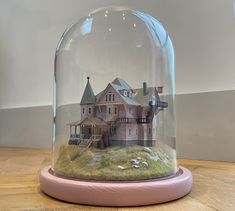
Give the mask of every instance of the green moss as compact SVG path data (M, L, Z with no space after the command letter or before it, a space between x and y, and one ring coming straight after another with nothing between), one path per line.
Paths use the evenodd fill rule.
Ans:
M142 146L114 147L110 147L103 149L99 149L91 147L83 152L84 149L73 145L61 145L58 158L54 167L56 173L63 176L84 179L107 180L136 180L149 179L168 176L176 172L177 168L175 164L175 151L166 146L160 144L156 147L152 147L146 148ZM75 155L79 154L79 156Z

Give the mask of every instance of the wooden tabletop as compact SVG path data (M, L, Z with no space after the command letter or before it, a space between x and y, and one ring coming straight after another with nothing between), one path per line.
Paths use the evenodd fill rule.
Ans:
M20 148L0 148L0 211L15 210L32 210L49 211L54 210L58 211L65 210L92 210L111 211L115 210L122 211L129 211L133 210L142 211L148 211L152 210L157 211L201 211L222 210L235 211L235 163L205 161L189 160L179 160L179 164L184 166L191 170L193 174L193 188L190 194L178 200L158 205L137 207L130 208L126 207L119 208L113 207L101 207L87 206L72 204L56 200L46 195L40 191L38 174L41 168L47 165L50 165L51 154L49 150L26 149Z

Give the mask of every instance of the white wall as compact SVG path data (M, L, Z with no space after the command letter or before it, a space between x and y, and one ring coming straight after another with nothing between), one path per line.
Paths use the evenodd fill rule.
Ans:
M174 44L176 57L176 77L177 93L192 93L214 91L230 90L235 89L235 58L234 54L235 46L235 15L233 6L233 0L180 0L174 1L168 0L163 2L163 11L168 14L163 16L163 20L162 20L167 27L169 34L172 35L172 39Z
M232 0L181 0L174 1L170 0L101 0L97 1L87 0L23 0L19 1L15 0L0 0L0 108L22 107L46 105L51 104L52 100L52 85L53 75L54 53L56 46L61 35L65 28L90 11L96 8L111 5L122 5L141 10L151 14L161 21L171 36L175 47L176 59L176 75L177 93L191 93L235 89L235 61L234 57L235 41L235 19L233 11L233 4Z

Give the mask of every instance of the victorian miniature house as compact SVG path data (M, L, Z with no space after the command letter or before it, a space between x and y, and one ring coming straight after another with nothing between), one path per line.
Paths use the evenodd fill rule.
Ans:
M70 137L69 144L72 144L89 147L91 145L102 148L110 146L127 146L131 145L154 146L156 143L156 133L152 125L152 120L157 113L167 107L168 103L160 101L159 92L162 92L162 87L158 89L155 87L148 88L146 82L143 83L143 88L139 89L132 89L127 82L120 78L116 78L113 82L109 83L103 91L96 95L94 93L89 80L87 76L87 82L80 104L81 108L81 121L70 123Z

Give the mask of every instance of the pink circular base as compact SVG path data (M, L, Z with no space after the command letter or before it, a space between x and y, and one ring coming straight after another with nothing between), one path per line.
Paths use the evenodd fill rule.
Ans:
M69 202L82 204L104 206L134 206L147 205L161 203L177 199L189 193L192 186L192 175L190 171L184 167L180 167L179 170L175 176L167 179L159 180L150 180L131 182L106 182L84 181L65 179L52 175L49 171L51 167L47 167L41 170L40 179L41 190L52 197Z

